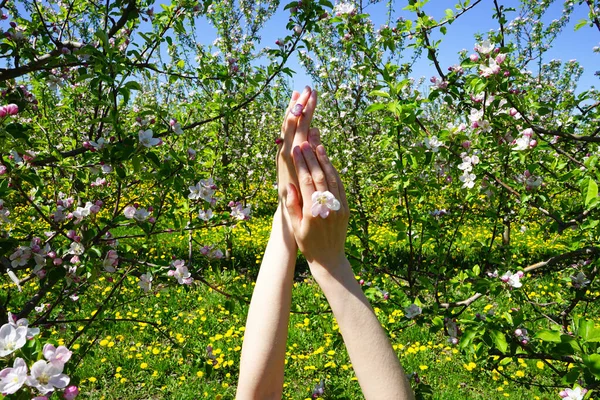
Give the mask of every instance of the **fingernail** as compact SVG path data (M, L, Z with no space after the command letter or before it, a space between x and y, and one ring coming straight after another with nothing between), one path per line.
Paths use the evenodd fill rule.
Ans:
M306 87L305 85L304 92L307 92L311 90L311 88L307 85Z
M296 156L300 156L301 154L301 150L299 146L295 146L293 149L293 155Z
M302 114L303 108L304 107L302 104L298 103L292 108L291 113L291 114L297 117L298 117Z
M317 97L317 91L315 90L314 89L311 93L311 98L314 99Z
M320 145L317 147L317 151L320 152L318 153L324 156L326 155L326 152L324 146Z

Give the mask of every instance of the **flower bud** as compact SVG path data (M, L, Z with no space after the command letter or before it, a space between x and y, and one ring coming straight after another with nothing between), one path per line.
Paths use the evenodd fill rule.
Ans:
M64 391L64 392L63 396L65 400L71 400L75 399L78 395L79 394L79 390L77 386L72 385L72 386L67 387Z
M76 235L76 232L73 230L69 230L66 235L68 238L73 240Z
M80 263L80 260L79 256L75 255L71 258L71 263L76 264Z
M56 266L58 266L62 264L63 262L62 258L58 257L56 258L54 258L53 263Z
M6 111L8 115L14 115L18 114L19 110L18 106L15 104L9 104L5 106Z
M150 217L148 220L149 223L154 224L156 221L157 220L153 217Z
M471 62L476 62L480 59L479 58L478 54L471 54L469 58Z
M515 336L521 336L523 335L523 331L519 328L517 328L514 332Z

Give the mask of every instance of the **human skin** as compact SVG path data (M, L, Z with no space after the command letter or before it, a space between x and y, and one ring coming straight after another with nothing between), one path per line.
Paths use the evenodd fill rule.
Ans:
M318 145L315 150L309 143L305 142L293 149L293 157L298 177L299 187L289 184L286 204L296 242L308 261L311 273L325 294L337 322L362 391L366 400L391 399L413 399L414 395L404 372L381 325L363 292L356 280L350 264L346 258L344 249L349 215L349 209L343 185L337 172L330 162L322 145ZM326 218L314 217L311 211L311 198L314 191L330 191L340 202L340 210L331 212Z
M318 130L309 128L316 104L316 93L307 88L301 95L294 91L282 127L282 142L277 156L279 205L273 219L271 235L263 259L250 305L242 349L240 373L236 398L240 400L251 399L280 399L282 394L285 357L294 269L298 247L304 253L313 274L326 296L339 326L360 384L366 399L413 399L413 393L387 337L356 280L344 252L349 210L344 190L339 175L327 157L320 141ZM328 190L340 201L341 209L330 213L326 219L311 216L312 194L315 190L324 191ZM304 114L297 118L289 110L297 103L304 105Z
M298 248L293 235L286 210L282 205L282 200L287 193L288 184L297 180L291 150L295 143L300 143L309 139L310 133L309 127L316 104L316 93L307 88L302 93L294 92L287 110L281 130L281 144L277 155L279 204L273 219L271 234L263 258L250 304L242 349L240 371L236 398L240 400L251 399L281 399L284 376L284 365L294 271ZM303 104L304 113L300 116L295 116L289 111L297 104Z

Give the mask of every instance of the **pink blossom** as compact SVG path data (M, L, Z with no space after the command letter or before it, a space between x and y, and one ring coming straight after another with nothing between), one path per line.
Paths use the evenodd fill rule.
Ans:
M339 210L341 206L340 203L331 192L327 191L324 192L316 191L312 194L312 199L311 199L313 203L311 208L312 216L315 217L319 216L322 218L327 218L331 210L335 211Z
M64 366L65 363L69 361L72 355L72 352L68 350L65 346L60 346L57 348L52 344L49 343L43 346L43 354L47 361L52 364L60 367Z
M67 387L64 392L63 396L65 400L71 400L75 399L78 395L79 394L79 390L77 386L72 385L72 386Z
M479 56L476 54L471 54L469 58L472 62L477 62L479 60Z
M5 106L4 106L6 111L8 115L14 115L18 114L19 110L18 106L15 104L9 104Z

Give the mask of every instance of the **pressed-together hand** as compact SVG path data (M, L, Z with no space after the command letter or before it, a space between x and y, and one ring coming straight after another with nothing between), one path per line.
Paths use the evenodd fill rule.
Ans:
M321 144L317 145L315 151L307 141L293 148L293 156L299 183L300 194L294 185L289 185L286 202L286 206L292 225L297 244L309 263L324 267L341 264L345 257L345 252L344 248L349 215L349 210L344 188L339 175L326 154L325 148Z
M317 102L317 93L307 86L302 93L294 91L284 117L279 144L279 150L277 156L277 169L279 198L282 202L285 201L288 185L291 183L297 185L298 181L296 172L292 156L292 149L296 146L305 141L309 141L316 146L319 142L319 135L317 129L309 129Z

